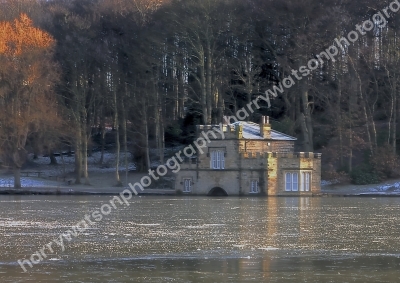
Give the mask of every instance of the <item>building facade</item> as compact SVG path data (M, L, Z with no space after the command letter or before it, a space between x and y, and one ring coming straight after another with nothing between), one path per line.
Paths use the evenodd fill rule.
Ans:
M208 137L209 141L203 150L204 154L199 154L194 158L186 159L181 165L181 169L177 174L175 180L175 189L177 193L197 195L268 195L273 196L286 195L312 195L320 193L321 169L321 154L310 152L294 152L294 145L296 138L271 129L268 117L263 117L260 124L249 122L237 122L229 125L211 126L201 125L197 127L198 137ZM222 127L223 135L217 135L214 127Z

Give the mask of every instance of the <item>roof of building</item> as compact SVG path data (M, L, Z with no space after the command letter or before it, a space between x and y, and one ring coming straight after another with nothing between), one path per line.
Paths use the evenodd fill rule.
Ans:
M241 122L236 122L230 125L238 126L236 125L242 125L243 127L243 138L246 139L264 139L260 133L260 125L252 122L247 122L239 121ZM274 140L294 141L298 139L275 130L271 129L271 139Z

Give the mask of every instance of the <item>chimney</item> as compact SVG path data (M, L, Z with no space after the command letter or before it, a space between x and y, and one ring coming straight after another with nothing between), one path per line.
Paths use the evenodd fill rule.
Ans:
M236 138L238 139L242 139L243 137L243 125L239 124L237 124L235 129L236 131Z
M265 139L271 139L271 126L269 122L269 116L262 116L260 124L260 135Z

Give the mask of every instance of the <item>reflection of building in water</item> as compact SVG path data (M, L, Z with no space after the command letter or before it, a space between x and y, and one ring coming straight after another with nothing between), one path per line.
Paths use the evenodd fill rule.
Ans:
M237 268L239 276L238 282L243 282L249 279L249 275L254 270L263 271L264 278L262 282L267 282L270 275L277 270L286 268L287 267L301 270L301 266L304 262L299 262L297 257L290 258L283 261L277 255L282 254L282 250L286 254L286 249L303 249L312 250L318 242L318 238L320 234L315 233L316 226L318 226L321 206L321 198L303 197L285 197L283 198L273 197L267 198L253 198L254 205L249 205L249 198L243 198L241 199L245 205L240 204L236 210L239 216L239 226L237 246L242 246L242 248L238 247L238 253L242 250L247 251L251 250L260 256L247 258L249 252L243 252L243 257L238 259Z
M294 145L296 138L274 130L270 127L269 118L264 116L260 124L249 122L236 122L232 124L218 125L200 125L197 129L197 138L193 145L204 153L194 157L185 159L176 175L175 182L176 191L184 194L213 195L283 195L291 196L296 195L312 195L320 192L321 161L321 154L310 152L294 152Z
M265 240L266 236L263 227L264 226L260 226L260 220L263 222L268 220L265 211L265 204L266 200L263 198L258 198L244 199L240 198L239 207L234 210L236 214L240 216L239 221L239 225L240 229L238 232L238 241L236 245L240 248L243 246L250 247L254 247Z
M312 246L316 243L314 238L316 237L316 233L311 233L314 231L314 227L318 222L317 217L321 214L315 210L319 210L320 206L320 198L301 197L303 198L299 198L299 245L303 247L308 247L312 248Z
M270 246L276 246L277 242L278 226L278 198L272 197L274 198L268 198L267 203L267 215L266 217L268 222L267 227L267 238L268 240L266 244Z
M261 282L267 282L270 277L272 269L271 267L273 263L274 259L271 257L266 257L261 259L259 258L241 258L239 259L238 268L239 277L237 278L239 283L240 282L246 282L250 280L248 279L253 279L254 281L254 277L253 272L256 271L257 272L262 271L263 273L263 281Z
M240 216L239 221L239 227L244 227L238 231L238 240L235 244L238 248L245 247L252 247L263 250L273 250L278 247L283 243L307 245L311 245L310 239L315 236L308 232L312 231L315 224L318 220L318 213L314 212L320 207L320 198L304 197L289 197L281 198L272 197L264 199L254 198L254 205L248 206L244 212L241 205L234 211ZM261 220L264 224L259 224ZM247 202L250 200L243 200Z
M286 197L284 198L268 198L265 217L267 222L264 240L262 242L264 247L275 247L280 248L284 245L291 245L295 244L301 246L307 247L315 244L314 239L317 236L312 232L315 226L318 221L321 198L303 197Z

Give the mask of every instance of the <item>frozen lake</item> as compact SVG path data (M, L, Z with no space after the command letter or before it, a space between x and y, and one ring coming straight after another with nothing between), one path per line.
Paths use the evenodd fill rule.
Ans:
M129 207L121 206L91 228L69 242L65 241L65 252L54 245L55 252L39 263L23 272L16 260L27 258L89 214L110 200L111 196L0 196L0 282L198 282L400 282L400 198L216 198L194 197L133 197Z

